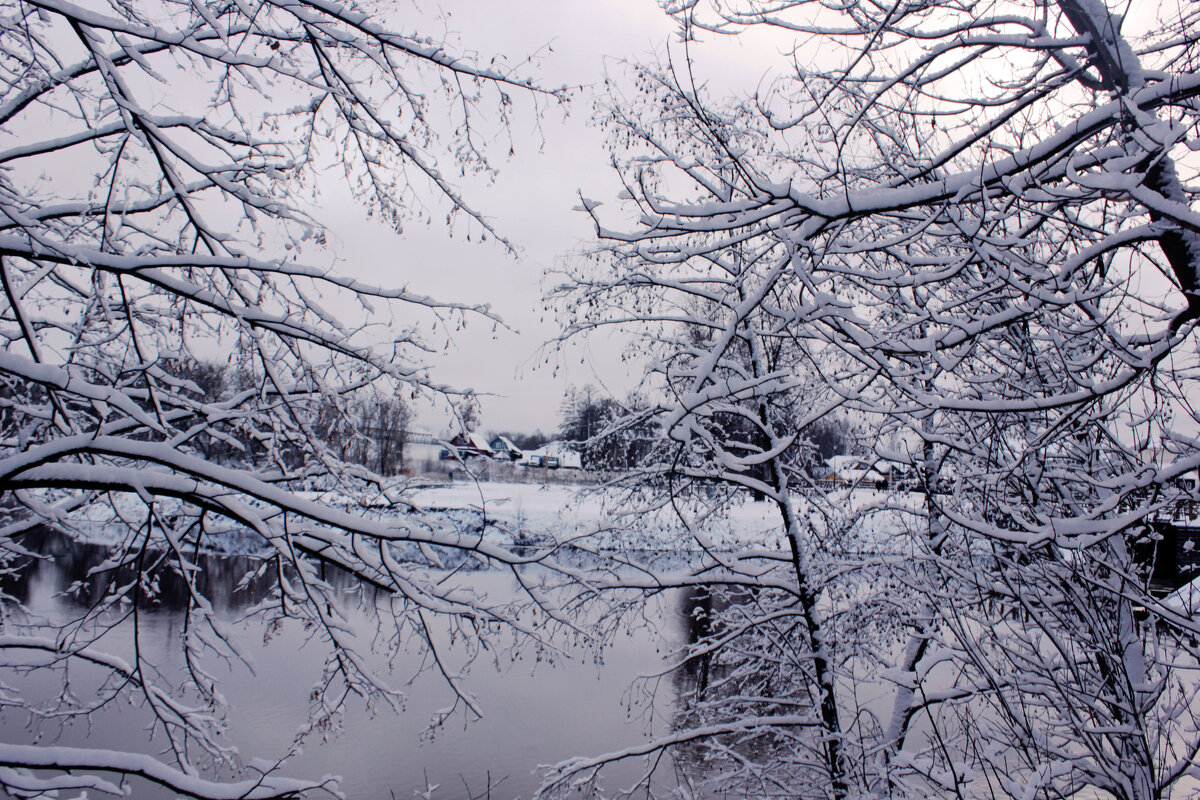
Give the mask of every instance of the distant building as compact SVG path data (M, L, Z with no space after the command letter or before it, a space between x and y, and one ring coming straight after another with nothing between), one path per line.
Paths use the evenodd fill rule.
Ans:
M876 468L872 463L858 456L846 455L836 455L826 460L824 474L819 478L823 482L832 486L852 485L867 488L888 488L888 475Z
M501 460L520 461L524 456L523 451L518 448L506 437L499 435L493 438L489 443L495 458Z
M459 433L448 442L455 451L443 450L442 459L456 458L465 459L477 457L491 458L495 454L485 438L478 434L472 433Z
M428 469L439 460L440 455L444 448L429 431L411 428L405 431L402 463L407 472L418 472Z

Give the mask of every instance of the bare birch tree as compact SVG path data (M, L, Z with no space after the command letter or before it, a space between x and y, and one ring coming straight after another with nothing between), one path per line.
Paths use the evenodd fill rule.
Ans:
M20 681L10 686L4 701L40 729L87 717L95 708L134 701L149 713L157 756L46 745L0 744L0 788L26 796L70 791L124 795L144 780L193 798L289 797L333 787L246 769L221 737L223 702L214 676L205 672L204 653L237 659L237 650L197 583L196 555L232 531L251 534L257 573L274 577L275 591L256 610L266 620L298 619L330 648L324 679L313 700L313 726L333 726L347 696L393 706L400 696L368 666L362 640L340 609L348 596L325 579L326 568L344 571L386 596L383 636L428 637L432 616L446 615L471 636L510 616L485 598L425 578L419 566L457 559L510 565L519 561L475 534L418 514L382 517L366 509L403 489L364 466L343 462L319 434L320 414L346 415L345 398L373 391L385 397L445 394L426 369L416 327L489 312L342 275L321 264L322 228L305 210L316 173L334 154L366 210L399 227L404 220L447 220L487 239L497 233L458 193L454 175L493 169L488 157L518 101L536 109L564 96L542 90L502 58L482 61L404 22L391 28L392 5L317 1L91 3L14 0L0 4L0 164L0 491L0 538L8 563L29 557L43 525L80 537L98 523L119 534L106 571L135 577L113 582L68 632L25 614L13 597L3 617L0 647L5 668L43 671L67 681L74 668L108 673L99 699L65 696L53 709L22 702ZM153 597L160 570L177 574L191 593L183 649L187 680L159 673L137 646L139 609ZM236 367L219 397L195 383L196 365L219 355ZM115 624L133 624L134 652L110 652L103 636ZM335 491L344 501L335 507L298 491ZM459 708L474 706L449 672ZM221 462L204 457L222 443ZM353 325L338 316L357 308Z
M758 488L777 506L783 551L706 547L703 566L690 575L657 575L645 585L723 584L735 572L744 594L683 658L710 653L738 675L788 675L768 691L735 691L730 707L717 702L642 754L703 745L718 785L759 796L1163 797L1194 771L1200 732L1193 707L1196 623L1148 592L1155 520L1179 498L1175 480L1200 465L1186 388L1194 370L1198 220L1188 186L1195 129L1197 19L1192 9L1164 9L1136 40L1101 1L882 4L781 1L667 3L685 40L668 65L630 67L638 89L616 97L603 111L625 187L625 225L585 200L603 244L596 260L569 269L557 294L587 313L568 319L566 337L613 324L634 329L659 380L668 440L657 463L672 502L681 502L680 482L703 470L722 484ZM876 456L912 467L920 488L866 501L842 494L832 517L819 492L798 500L785 466L806 425L836 406L851 409L877 426ZM739 33L753 26L792 46L784 75L743 100L713 100L693 73L689 52L705 37ZM756 438L712 431L715 412L731 406L758 421ZM563 765L549 785L567 786L627 752ZM782 427L750 409L792 403ZM774 344L794 355L776 367L759 357Z

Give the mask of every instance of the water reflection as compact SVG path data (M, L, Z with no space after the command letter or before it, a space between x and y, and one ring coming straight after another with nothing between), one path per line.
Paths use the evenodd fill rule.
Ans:
M24 538L22 545L37 557L20 558L2 588L8 595L21 602L29 602L31 586L50 584L62 589L61 602L79 609L93 607L116 587L133 583L139 566L131 562L107 566L112 549L101 545L79 542L59 532L40 529ZM269 577L261 574L246 580L261 560L245 556L230 556L199 552L188 555L188 560L197 567L194 578L195 587L221 611L241 610L266 598L273 582ZM143 565L150 580L140 583L139 602L156 611L184 612L193 600L191 589L173 560L163 559L159 553L148 552Z
M717 585L690 587L680 593L678 612L685 643L681 650L682 665L672 673L674 693L672 728L676 731L742 723L749 719L804 716L818 706L813 682L803 668L808 661L796 648L795 619L789 619L789 598L778 591L752 585ZM744 729L685 741L673 753L673 767L693 796L730 797L788 795L788 787L808 785L799 768L790 780L785 762L796 759L819 764L803 725L763 725L757 732ZM780 783L769 788L761 784L766 765Z
M406 797L439 783L433 799L529 797L540 781L539 766L575 756L613 751L666 731L665 724L649 725L627 703L627 688L637 676L664 672L670 649L662 639L678 639L680 595L674 593L660 597L661 609L646 616L661 621L665 630L632 628L611 640L600 665L586 645L571 641L556 642L557 652L510 649L511 641L492 640L487 662L468 667L467 643L448 628L435 631L452 669L468 668L467 685L485 714L481 720L456 716L432 733L427 723L453 699L444 681L431 668L428 656L416 642L384 647L366 656L374 665L391 668L404 695L404 713L394 715L349 704L341 718L304 743L304 753L283 767L283 774L309 778L338 773L348 798ZM196 568L195 585L212 602L219 618L232 625L232 645L244 652L253 668L210 656L204 665L219 680L229 708L227 741L248 758L286 753L309 716L310 689L321 678L325 650L301 624L265 625L256 618L242 619L248 610L271 598L275 580L268 573L245 579L264 563L251 556L191 555ZM35 557L20 557L0 579L7 595L33 613L56 621L80 619L107 596L111 587L129 584L134 566L109 564L109 549L45 532L22 543ZM5 741L53 743L161 753L161 740L149 741L146 709L101 702L85 724L51 728L10 707L0 714L0 733ZM152 590L139 593L145 612L138 621L137 641L171 684L187 669L181 646L193 599L187 580L169 565L161 564L151 571ZM456 576L500 603L518 595L512 576L498 571ZM8 673L2 676L34 702L52 702L61 685L43 676ZM606 772L603 785L617 789L635 782L642 765L626 762ZM105 634L105 648L118 652L132 650L134 633L127 621ZM369 602L346 609L348 626L368 630L373 626ZM675 690L669 686L654 699L659 721L674 716ZM327 569L324 580L348 590L356 588L348 576ZM138 798L169 797L152 787L134 786ZM87 674L71 675L77 688L91 690Z

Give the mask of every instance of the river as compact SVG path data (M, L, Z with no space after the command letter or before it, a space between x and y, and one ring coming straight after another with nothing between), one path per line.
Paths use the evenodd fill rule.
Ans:
M341 776L340 789L351 800L408 799L436 784L433 800L530 797L540 782L540 766L578 755L594 755L634 745L669 729L680 675L639 683L639 676L663 673L671 645L688 635L686 598L678 592L661 595L643 623L621 631L600 654L580 642L560 641L563 657L547 660L525 650L475 662L466 685L484 714L479 720L458 713L433 733L427 727L436 711L452 704L453 694L417 648L370 655L377 665L390 658L394 684L406 695L403 711L370 713L358 701L348 700L341 731L324 741L315 733L305 740L303 752L283 765L280 774L311 779L328 774ZM248 566L243 557L201 556L205 591L254 668L210 658L204 665L218 678L229 708L227 739L245 759L274 758L286 751L309 714L309 695L320 674L325 649L296 625L273 629L269 638L261 620L245 612L266 593L262 585L237 586ZM105 549L49 536L37 548L53 557L30 562L4 580L4 589L30 612L58 625L76 618L96 596ZM72 745L157 753L162 743L149 741L145 709L127 706L118 710L111 706L92 714L88 724L30 726L29 716L12 706L0 713L0 728L6 742ZM139 644L172 685L181 682L184 672L180 634L185 621L182 587L163 576L155 605L139 615ZM27 701L54 702L62 677L4 671L5 683ZM517 588L507 573L478 572L459 577L494 598L514 596ZM604 776L605 788L623 788L640 776L642 762L633 760L613 766ZM131 625L123 622L104 637L105 648L119 652L131 649ZM76 694L100 689L93 678L79 671L70 677ZM133 784L135 798L171 797L151 786ZM350 608L354 624L369 624L367 608ZM673 780L671 767L663 766L660 780ZM62 591L78 581L82 589L70 595Z

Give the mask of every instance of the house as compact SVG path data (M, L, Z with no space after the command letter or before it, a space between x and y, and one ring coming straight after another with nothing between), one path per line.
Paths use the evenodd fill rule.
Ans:
M405 431L404 444L402 454L402 463L407 472L420 472L430 470L438 460L444 449L437 439L430 431L416 428L412 428Z
M486 439L482 435L471 433L459 433L448 442L456 452L452 454L449 449L443 450L441 457L445 459L455 458L464 459L479 457L491 458L494 454L492 449Z
M518 448L506 436L498 435L493 438L490 442L490 447L494 453L494 457L500 460L520 461L524 455L522 451Z
M852 485L867 488L887 489L888 475L880 470L872 463L858 456L846 455L836 455L826 460L824 473L820 479L823 483L833 486L845 486Z

